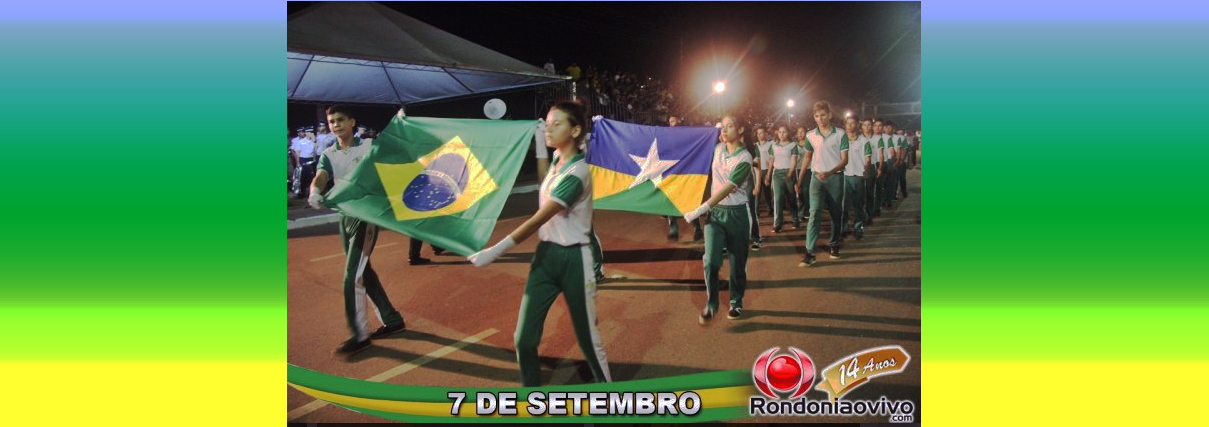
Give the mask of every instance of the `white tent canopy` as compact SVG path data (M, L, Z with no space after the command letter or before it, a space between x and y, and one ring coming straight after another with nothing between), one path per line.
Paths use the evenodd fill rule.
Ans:
M402 105L550 83L569 78L549 73L542 69L496 52L443 31L379 4L368 2L331 2L318 4L288 16L287 29L287 99L298 101L339 102Z

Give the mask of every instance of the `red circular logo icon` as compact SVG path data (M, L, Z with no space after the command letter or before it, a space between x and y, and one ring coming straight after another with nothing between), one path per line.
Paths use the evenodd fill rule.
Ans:
M789 354L784 354L773 357L781 348L774 347L761 354L753 365L752 373L755 386L764 394L775 399L780 399L776 392L789 394L788 399L794 399L801 396L813 386L815 372L813 363L809 356L800 350L789 346Z

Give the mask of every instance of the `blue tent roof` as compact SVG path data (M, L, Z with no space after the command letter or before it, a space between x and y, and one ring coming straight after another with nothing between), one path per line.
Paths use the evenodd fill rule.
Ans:
M567 79L460 38L379 4L370 2L332 2L323 3L289 15L287 27L287 99L299 101L336 102L402 105L550 83Z

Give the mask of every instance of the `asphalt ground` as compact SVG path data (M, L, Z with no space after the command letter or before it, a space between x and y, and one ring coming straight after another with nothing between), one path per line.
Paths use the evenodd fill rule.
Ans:
M913 357L903 373L874 378L843 398L909 400L916 402L915 422L920 422L921 171L908 170L909 196L875 219L862 241L846 238L841 259L829 259L826 246L831 227L826 212L816 251L818 263L804 269L796 266L803 256L805 226L773 234L767 210L760 213L763 248L750 254L743 318L729 321L722 313L704 328L696 319L706 300L702 268L703 242L691 242L691 227L681 222L679 242L666 241L667 222L659 216L615 211L596 211L594 221L605 252L605 274L614 278L597 287L598 324L614 381L658 378L721 370L750 369L757 356L769 348L794 346L808 353L818 370L852 353L879 346L900 345ZM408 236L382 231L371 260L394 306L404 315L408 330L379 341L347 360L333 356L331 351L348 337L341 288L343 257L335 222L287 230L288 363L330 374L397 384L459 388L520 386L513 339L523 287L537 239L535 235L486 268L476 268L458 254L435 256L426 244L422 253L434 263L422 266L407 265ZM592 378L575 339L565 305L560 299L550 310L539 351L543 361L542 384L554 385L588 383ZM325 404L287 385L289 422L379 422L384 420ZM495 243L537 210L536 192L511 196L489 242ZM886 417L770 417L735 420L747 422L887 422ZM728 266L723 265L721 302L726 309ZM827 399L825 392L813 390L805 395L812 400ZM293 217L324 214L294 212Z

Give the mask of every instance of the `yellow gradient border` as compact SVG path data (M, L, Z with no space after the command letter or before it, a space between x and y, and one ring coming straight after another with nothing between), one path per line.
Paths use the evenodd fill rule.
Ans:
M1203 408L1204 387L1209 378L1209 363L1160 362L922 362L921 420L928 425L987 426L1069 425L1194 425L1204 419Z
M263 426L284 424L286 400L282 385L286 380L286 366L280 362L28 362L2 362L0 372L4 385L0 390L0 401L5 409L0 424L12 426L74 425L159 426Z

